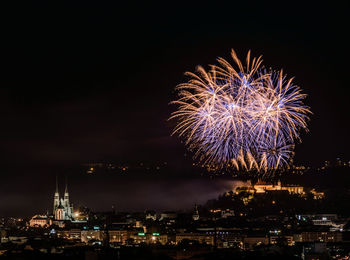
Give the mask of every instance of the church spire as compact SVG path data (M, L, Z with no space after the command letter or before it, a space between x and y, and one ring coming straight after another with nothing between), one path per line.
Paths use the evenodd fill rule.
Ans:
M58 178L56 174L56 193L60 193L58 191Z
M71 219L72 217L72 212L73 210L71 205L69 201L68 184L67 180L67 176L65 176L65 190L63 199L62 203L65 210L65 219Z
M192 216L192 219L196 221L199 220L199 214L197 204L195 204L194 208L194 212Z
M54 216L55 214L55 212L59 205L59 200L60 200L59 196L58 185L58 179L56 174L56 190L54 196L53 214Z
M66 175L65 182L65 194L68 194L68 186L67 181L67 177Z

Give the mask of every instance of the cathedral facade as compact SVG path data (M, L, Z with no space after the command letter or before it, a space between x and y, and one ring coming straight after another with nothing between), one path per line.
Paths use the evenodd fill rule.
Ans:
M58 184L56 179L56 191L54 195L54 199L53 212L54 220L64 221L65 220L73 220L73 206L69 201L69 195L68 190L67 183L66 183L64 195L63 197L60 197L58 189Z

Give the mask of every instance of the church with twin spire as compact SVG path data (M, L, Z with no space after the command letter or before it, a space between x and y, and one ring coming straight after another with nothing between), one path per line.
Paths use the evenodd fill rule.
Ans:
M61 221L68 220L72 221L73 219L73 206L71 203L70 205L69 196L67 181L66 182L65 189L63 197L60 197L58 186L57 177L56 179L56 190L54 195L54 199L53 212L54 220Z
M74 218L73 208L73 204L70 203L69 196L67 181L66 182L63 197L61 197L59 192L58 185L57 176L56 178L56 190L54 194L54 198L52 215L47 212L46 214L39 214L35 215L30 219L29 224L32 227L46 227L50 226L54 224L60 227L64 227L67 222L76 222L85 223L87 220L87 216L85 219L84 215L79 215L76 211ZM77 219L75 218L80 217Z

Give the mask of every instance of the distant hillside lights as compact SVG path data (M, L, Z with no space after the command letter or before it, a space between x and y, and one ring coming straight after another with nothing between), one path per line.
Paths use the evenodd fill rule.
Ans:
M98 163L87 163L80 165L84 167L84 171L86 171L86 173L91 175L94 174L107 173L105 172L112 173L120 173L124 174L135 170L139 171L154 172L158 172L167 169L169 163L165 162L152 162L154 163L149 162L145 163L141 162L127 163L129 164L123 163L104 163L100 162Z
M318 171L324 171L330 168L336 167L337 168L350 168L350 161L342 161L341 158L336 158L336 160L331 162L331 161L328 160L324 161L323 165L322 166L317 168Z

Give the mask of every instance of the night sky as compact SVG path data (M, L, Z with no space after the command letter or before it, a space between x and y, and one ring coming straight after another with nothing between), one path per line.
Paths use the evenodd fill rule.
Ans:
M175 98L174 87L185 80L184 71L194 71L197 65L215 64L217 56L230 59L230 51L233 47L242 59L250 48L254 56L263 55L264 64L277 69L282 68L308 95L306 102L312 109L309 134L303 134L303 143L296 146L295 164L319 165L325 160L333 160L338 157L349 161L348 123L349 119L348 50L348 8L332 1L327 4L297 4L293 1L277 4L245 2L227 4L215 3L182 4L178 2L158 4L133 2L128 4L117 1L115 5L98 3L70 4L24 4L2 8L1 37L1 59L2 66L0 95L1 117L0 140L0 214L22 214L37 213L51 207L55 175L69 175L73 200L78 200L93 208L98 206L100 200L106 200L103 191L109 190L107 204L112 201L121 202L120 193L112 193L116 186L135 182L135 189L153 181L152 177L134 175L126 181L103 176L89 178L77 170L82 163L95 162L137 163L141 161L153 163L167 162L174 167L169 176L164 173L158 186L167 187L167 181L186 183L184 175L192 171L190 155L184 156L186 150L177 137L170 137L172 125L167 119L174 108L168 103ZM128 193L121 204L132 204L137 200ZM205 190L221 190L226 184L208 188L197 184L207 194ZM96 196L85 197L87 189L93 191ZM144 209L147 205L135 203L135 208ZM164 208L168 202L163 202L158 208ZM28 207L32 203L36 204L35 209ZM158 190L150 185L148 189ZM178 196L172 193L169 198ZM152 207L158 206L153 202Z

